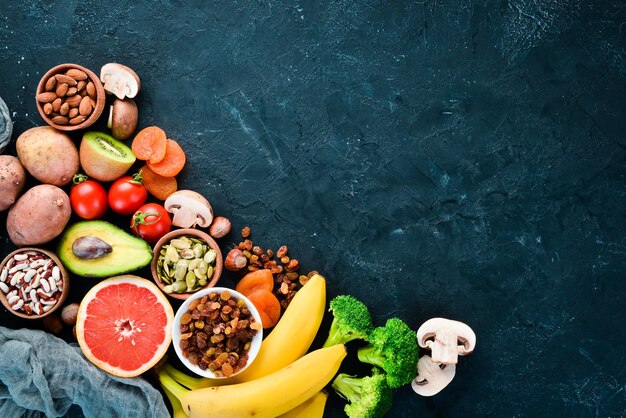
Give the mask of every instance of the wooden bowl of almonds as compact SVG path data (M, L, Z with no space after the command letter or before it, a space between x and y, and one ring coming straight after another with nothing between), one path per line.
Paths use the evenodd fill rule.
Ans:
M221 276L223 265L222 254L218 245L208 234L196 229L177 229L163 236L155 245L153 258L151 264L151 270L154 281L161 290L169 296L176 299L185 300L199 290L214 287Z
M37 248L20 248L7 256L0 264L0 301L14 315L28 319L37 319L42 318L52 313L61 307L67 298L69 291L69 275L56 255L49 251Z
M42 77L37 87L36 96L37 109L46 123L59 130L68 131L83 129L92 125L101 115L105 107L106 95L102 84L97 75L88 69L77 64L66 63L53 67Z

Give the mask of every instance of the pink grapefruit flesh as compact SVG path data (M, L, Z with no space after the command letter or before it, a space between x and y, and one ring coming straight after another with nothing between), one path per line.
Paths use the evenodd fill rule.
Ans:
M95 365L113 375L124 377L132 377L137 376L154 366L163 356L171 343L174 315L171 305L156 285L145 279L131 275L122 275L105 280L99 283L88 292L81 302L77 316L76 335L82 352Z

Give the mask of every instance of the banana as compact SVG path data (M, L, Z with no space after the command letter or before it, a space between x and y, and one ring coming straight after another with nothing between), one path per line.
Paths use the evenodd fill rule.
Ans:
M306 401L322 389L334 377L346 355L345 345L338 345L311 352L288 366L264 377L248 382L232 385L211 387L189 391L177 383L163 370L158 373L162 385L179 399L185 412L192 418L243 418L247 417L262 418L273 418L285 413Z
M173 413L172 414L172 418L188 418L187 414L183 411L182 406L180 402L173 394L173 393L168 390L164 388L163 389L172 406Z
M278 323L271 333L263 341L259 352L253 363L248 368L239 374L230 378L220 379L204 379L180 376L184 373L170 367L168 373L179 383L191 389L196 389L205 387L220 386L246 382L268 375L287 366L304 355L308 350L316 335L325 312L326 302L326 283L324 277L315 274L296 294Z
M322 418L324 411L328 395L325 391L320 391L311 398L297 407L278 417L279 418Z

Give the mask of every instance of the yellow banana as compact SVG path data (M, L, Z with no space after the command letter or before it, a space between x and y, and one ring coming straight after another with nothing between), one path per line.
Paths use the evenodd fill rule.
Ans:
M163 389L172 406L172 418L188 418L187 414L183 411L182 406L179 400L173 394L173 393L168 390L164 388Z
M328 395L325 391L320 391L311 398L297 407L278 417L279 418L322 418L324 411Z
M179 399L185 412L192 418L243 418L247 417L262 418L273 418L285 413L306 401L322 389L336 374L346 354L345 345L336 345L311 352L283 369L261 378L248 382L232 385L211 387L189 391L177 383L163 370L159 374L160 383Z
M272 331L263 341L259 352L256 358L248 368L234 377L223 379L205 379L181 376L182 372L170 367L167 372L179 383L191 389L215 386L221 386L250 381L270 374L287 366L304 355L308 350L316 335L325 312L326 304L326 283L324 277L315 274L296 294L278 323Z

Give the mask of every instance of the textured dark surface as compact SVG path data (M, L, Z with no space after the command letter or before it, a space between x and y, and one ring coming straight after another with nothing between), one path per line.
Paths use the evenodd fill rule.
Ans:
M293 2L249 1L212 3L207 1L109 2L0 2L0 94L14 114L15 137L28 128L42 124L33 99L37 81L47 69L61 62L76 62L95 70L112 60L134 67L142 79L140 126L157 124L183 145L190 158L179 183L207 195L217 213L232 218L235 230L250 224L257 242L270 246L287 243L306 269L317 268L327 276L329 294L350 293L367 302L379 323L397 314L415 328L433 315L466 321L478 334L477 352L460 361L454 382L441 394L431 399L416 397L408 386L397 391L392 416L624 416L626 405L625 251L626 7L620 2L551 1L547 0L382 2L374 1ZM326 415L341 416L342 403L333 395ZM18 322L5 312L0 323L11 326L38 325ZM2 229L2 253L12 249ZM238 240L235 232L222 245Z

